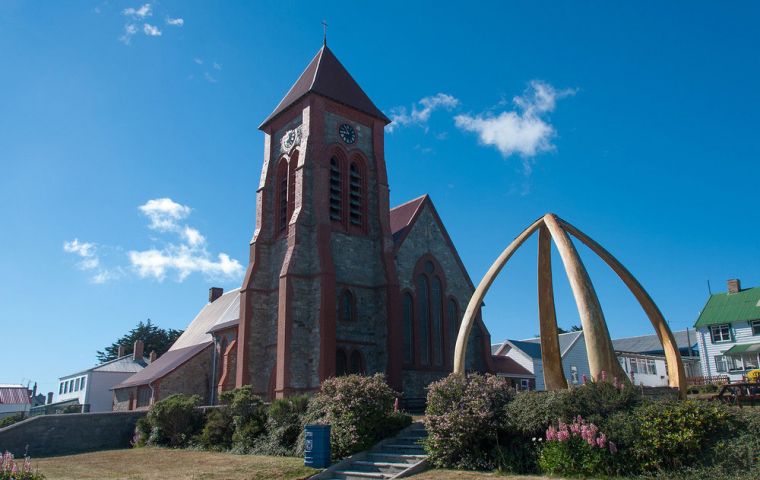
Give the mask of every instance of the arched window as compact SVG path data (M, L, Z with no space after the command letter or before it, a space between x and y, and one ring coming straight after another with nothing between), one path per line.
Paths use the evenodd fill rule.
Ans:
M277 233L281 233L286 230L288 223L288 181L289 177L288 170L288 164L285 158L282 158L278 165L276 179L276 205Z
M295 207L295 196L296 190L295 186L296 174L296 168L298 164L298 152L296 149L291 156L288 163L288 178L287 209L286 216L287 214L288 223L292 217Z
M360 351L354 350L351 355L350 360L350 366L349 373L353 374L357 374L364 375L364 363L362 355Z
M343 217L343 190L341 164L337 157L332 157L330 161L330 182L329 201L330 219L334 221L341 222Z
M348 369L348 361L346 353L343 348L338 348L336 354L336 376L342 376L346 374Z
M413 314L414 316L413 297L408 293L403 294L403 301L402 305L403 311L403 331L404 335L403 340L403 359L405 364L412 364L414 361L414 355Z
M420 363L423 365L430 365L430 348L429 302L429 289L427 277L421 274L417 279L418 320L418 324L419 340L418 345L420 353Z
M459 328L459 322L460 322L457 303L452 297L448 301L447 310L449 337L449 356L453 363L453 359Z
M352 162L349 171L349 221L352 226L361 227L364 225L363 201L364 199L363 176L362 168L356 162Z
M355 303L353 294L347 289L342 292L339 303L339 317L340 321L352 321L356 320L355 307Z
M434 275L432 282L432 291L430 303L431 309L432 337L432 342L433 364L436 366L443 366L443 334L442 322L443 324L442 313L443 306L442 297L442 287L440 279Z

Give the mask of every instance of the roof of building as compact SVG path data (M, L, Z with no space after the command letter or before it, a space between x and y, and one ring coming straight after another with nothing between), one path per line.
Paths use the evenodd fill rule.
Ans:
M491 346L492 355L500 356L500 352L508 345L520 350L532 358L537 359L541 359L541 352L540 337L521 340L506 340L500 344ZM583 334L582 330L560 334L558 335L561 355L564 356Z
M183 333L171 347L169 350L176 350L212 341L212 337L208 332L212 330L215 325L238 319L239 315L240 289L238 288L225 293L214 301L205 305Z
M187 347L176 349L171 349L164 354L141 371L131 376L113 387L115 389L148 384L163 377L183 364L212 344L211 340L206 342L192 345Z
M660 342L659 337L655 334L621 338L612 340L614 351L623 352L647 354L664 354L664 348ZM690 346L692 349L697 343L697 333L693 330L684 330L682 331L676 331L672 332L679 350L688 350Z
M703 327L711 325L760 319L760 287L744 289L737 293L730 293L724 292L711 295L695 323L695 327Z
M71 374L59 377L59 381L65 379L82 375L89 372L129 373L133 373L141 371L149 362L148 358L143 357L141 360L135 361L133 359L133 355L129 354L97 365L88 369Z
M757 354L760 350L760 343L753 343L749 344L741 344L732 346L730 349L724 352L724 355L737 355L745 353L753 353Z
M390 210L390 228L394 242L398 242L411 227L414 218L417 211L429 195L423 195L407 202L395 207Z
M561 355L564 356L569 350L583 335L583 330L575 331L560 334L558 336ZM540 348L540 339L541 338L533 338L524 340L525 342L538 344ZM540 349L539 350L539 358L540 356Z
M534 378L534 374L520 365L514 360L511 358L503 356L492 357L495 373L511 377Z
M29 391L25 386L18 384L0 384L0 404L11 405L22 405L31 404Z
M318 52L295 83L274 110L259 127L262 128L277 116L299 100L308 93L314 93L325 97L337 102L356 109L381 120L387 124L391 121L378 109L328 47L324 45Z

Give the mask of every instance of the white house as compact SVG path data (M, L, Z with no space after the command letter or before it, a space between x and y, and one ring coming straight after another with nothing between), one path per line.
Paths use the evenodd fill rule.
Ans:
M621 365L634 384L653 387L668 386L669 380L663 348L657 334L646 335L613 339L613 347ZM687 329L683 331L674 331L673 335L682 357L687 378L701 375L701 371L699 354L697 349L698 335L694 329Z
M523 340L505 340L502 344L492 346L493 355L504 356L512 359L535 376L535 390L545 390L540 341L539 337ZM583 375L590 376L585 343L582 331L559 334L560 350L563 370L566 376L568 384L582 384Z
M760 364L760 287L742 289L739 279L728 280L727 292L711 294L695 324L698 335L698 345L702 362L702 371L708 382L727 377L732 381L741 381L749 370L757 369Z
M0 384L0 418L6 417L19 414L27 415L31 407L31 393L27 387L19 384Z
M81 407L81 412L104 412L112 410L113 387L146 367L151 360L143 356L143 341L136 341L134 347L134 352L129 355L120 355L117 359L106 362L86 370L59 378L59 383L56 403L68 403L76 400Z

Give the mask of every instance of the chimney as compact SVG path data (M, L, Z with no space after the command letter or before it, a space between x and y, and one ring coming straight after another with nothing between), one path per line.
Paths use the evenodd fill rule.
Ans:
M156 360L157 356L157 355L154 349L153 351L150 352L149 359L149 363L153 363Z
M119 344L118 349L117 357L120 358L124 356L125 356L125 346Z
M134 344L133 357L133 361L142 361L143 357L143 354L144 344L142 340L136 340Z
M53 392L48 392L47 396L47 400L46 404L52 404L53 402Z
M224 292L223 288L215 287L213 287L209 289L209 303L213 303L214 301L220 297L221 297Z
M727 281L728 294L733 294L738 293L741 291L741 287L740 280L738 279L731 279Z

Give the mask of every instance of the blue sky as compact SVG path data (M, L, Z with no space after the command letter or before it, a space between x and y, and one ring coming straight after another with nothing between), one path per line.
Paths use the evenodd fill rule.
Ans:
M254 225L256 189L262 161L263 137L256 127L269 114L321 45L323 18L329 23L328 44L377 105L398 120L385 139L392 205L429 192L476 283L504 246L535 218L550 210L575 224L610 250L640 279L676 330L693 323L707 296L707 280L720 292L728 278L739 277L745 286L760 285L757 201L760 111L759 8L751 3L645 2L612 5L608 2L477 2L467 9L439 2L222 2L130 2L29 2L8 0L0 3L0 216L0 262L1 382L38 381L43 391L53 390L57 377L93 365L96 352L146 317L164 327L183 328L206 302L208 286L239 287ZM535 239L514 257L487 297L485 317L494 339L529 337L537 332ZM597 259L581 248L614 336L650 333L648 321L624 287ZM554 263L559 323L568 326L579 322L560 263Z

